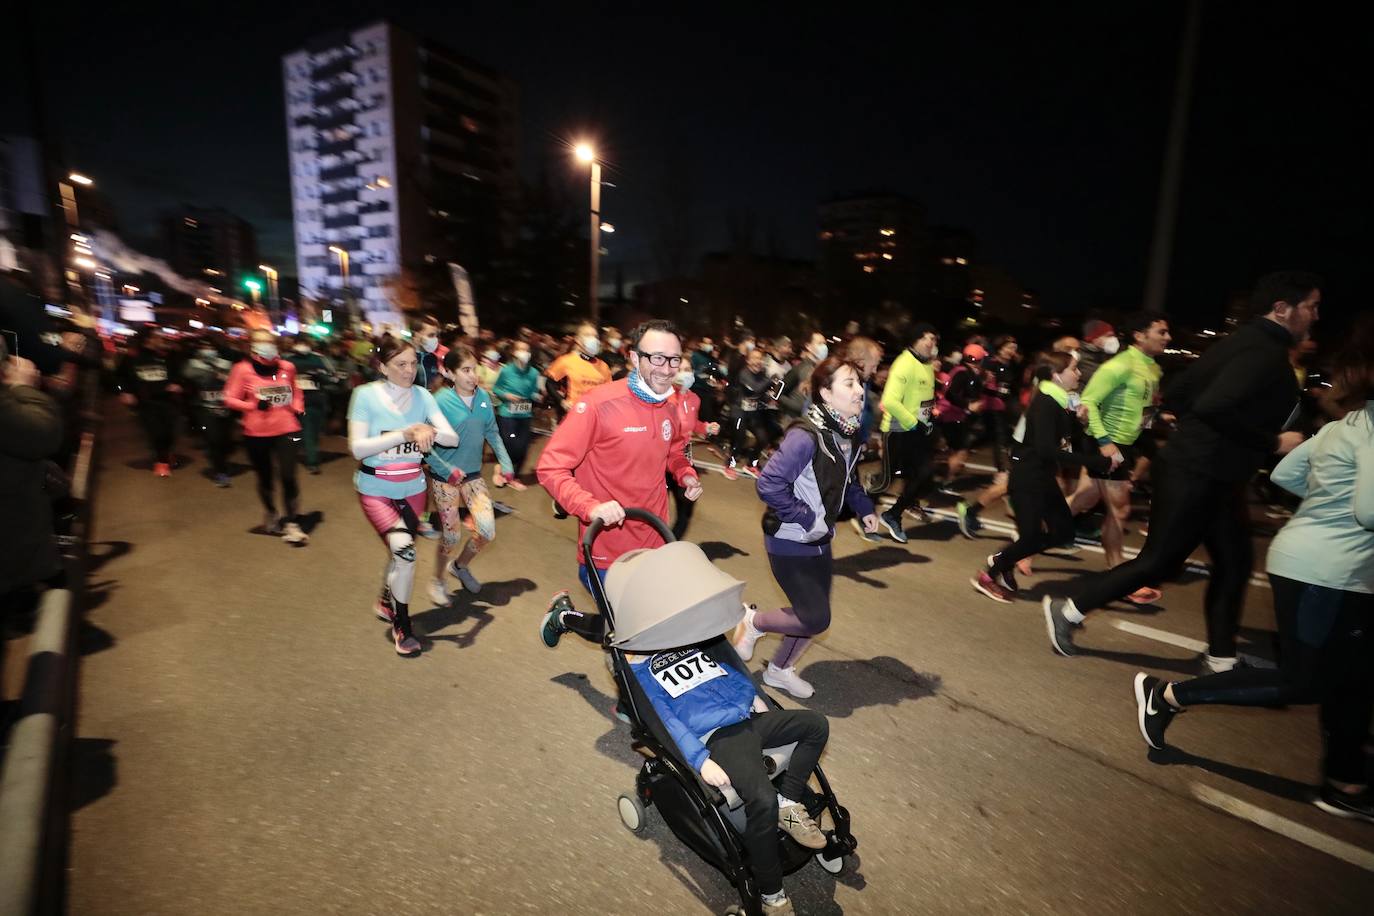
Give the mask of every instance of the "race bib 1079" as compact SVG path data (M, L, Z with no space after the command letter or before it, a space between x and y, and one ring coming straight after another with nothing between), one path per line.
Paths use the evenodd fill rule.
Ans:
M650 673L671 697L678 698L711 680L724 676L726 672L716 663L697 649L685 649L656 654L650 661Z

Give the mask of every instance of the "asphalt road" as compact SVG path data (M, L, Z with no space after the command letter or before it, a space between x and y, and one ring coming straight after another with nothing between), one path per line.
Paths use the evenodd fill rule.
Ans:
M621 827L614 799L632 786L636 763L626 727L612 719L613 688L597 651L573 637L551 652L535 636L549 594L574 585L575 524L552 519L544 491L499 492L517 511L499 520L497 540L473 565L485 589L436 609L422 595L435 558L422 544L414 618L426 650L418 660L398 659L370 609L386 554L358 509L340 439L321 477L302 476L305 511L319 513L311 545L300 550L251 531L261 517L246 468L222 491L198 474L205 462L183 441L192 465L164 481L147 472L136 425L111 402L97 513L93 605L85 624L69 910L101 914L720 913L735 900L725 879L681 846L652 808L643 837ZM1314 710L1203 709L1179 718L1168 733L1177 749L1149 755L1137 731L1130 679L1137 669L1187 677L1196 667L1193 651L1160 639L1203 639L1202 575L1167 588L1161 610L1112 610L1093 616L1078 642L1091 651L1070 661L1049 652L1037 601L1043 589L1102 566L1099 553L1042 558L1026 589L1035 600L1000 606L973 593L967 581L998 538L967 542L950 522L912 523L910 545L864 543L846 527L836 537L835 623L800 663L818 693L804 704L831 718L831 741L822 764L853 819L860 852L837 879L810 865L786 880L799 913L1367 913L1374 896L1374 827L1328 817L1309 804L1321 749ZM710 474L690 534L765 607L784 600L767 571L752 484ZM1268 589L1250 589L1245 650L1266 655L1273 622ZM761 642L756 669L776 643Z

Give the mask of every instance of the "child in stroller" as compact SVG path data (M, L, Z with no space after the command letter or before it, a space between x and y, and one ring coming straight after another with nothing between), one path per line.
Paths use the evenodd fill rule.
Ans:
M735 912L781 916L794 912L783 890L782 878L815 857L826 870L836 874L857 844L849 830L849 813L838 803L818 763L830 733L825 717L807 710L784 710L761 694L725 635L743 618L742 583L715 567L697 545L673 541L661 519L632 508L627 514L664 529L665 546L626 553L609 568L605 582L593 581L592 593L611 626L606 638L620 695L618 706L628 714L636 749L648 757L636 781L637 793L619 799L622 820L635 832L643 827L644 805L654 804L675 834L733 881L745 906ZM593 522L583 539L587 550L601 526ZM806 781L814 775L821 791L813 791Z
M719 665L698 647L686 647L647 655L627 653L630 669L680 751L706 783L719 789L730 785L744 801L746 822L744 842L767 914L791 913L784 890L775 829L779 827L801 846L822 851L828 842L800 800L806 793L805 778L817 764L829 736L828 722L821 714L807 710L768 710L749 677L729 664ZM796 747L776 792L764 764L763 749L795 743Z

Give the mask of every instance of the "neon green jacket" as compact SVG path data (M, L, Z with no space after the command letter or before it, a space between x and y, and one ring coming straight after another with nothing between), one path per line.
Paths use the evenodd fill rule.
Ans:
M1154 404L1162 371L1156 361L1136 347L1132 346L1103 364L1093 375L1081 398L1088 412L1087 430L1102 445L1108 440L1119 445L1132 445L1140 435L1145 410Z

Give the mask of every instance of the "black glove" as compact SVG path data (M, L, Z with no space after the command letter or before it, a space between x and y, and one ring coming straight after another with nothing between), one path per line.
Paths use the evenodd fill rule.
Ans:
M271 409L271 403L265 399L260 399L257 404L257 409L260 411L267 411Z

